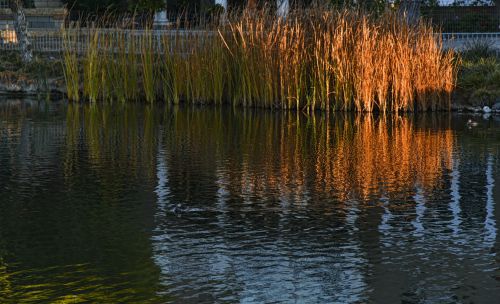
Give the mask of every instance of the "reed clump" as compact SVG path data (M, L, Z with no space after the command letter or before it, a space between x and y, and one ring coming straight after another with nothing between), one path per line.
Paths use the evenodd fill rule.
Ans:
M329 111L339 110L395 112L449 109L449 97L455 86L457 66L454 53L443 49L439 33L423 21L411 22L396 12L389 10L378 16L362 11L351 9L312 8L296 10L285 19L266 9L245 11L228 15L216 22L198 24L166 31L107 29L92 28L88 38L88 48L75 63L74 57L66 56L65 67L68 75L73 75L77 64L83 65L84 97L92 101L100 99L125 101L143 99L150 103L160 100L176 104L181 102L194 103L230 104L237 106L267 107L310 111L319 110ZM77 100L74 88L75 77L67 77L69 98ZM69 49L64 53L74 55Z

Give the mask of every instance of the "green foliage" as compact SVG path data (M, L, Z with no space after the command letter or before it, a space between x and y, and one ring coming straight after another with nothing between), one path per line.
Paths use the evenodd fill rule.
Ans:
M4 51L0 52L0 68L5 71L16 71L20 70L23 66L23 64L21 56L18 52L2 52Z
M470 13L463 16L453 29L454 31L463 32L473 31L476 32L494 32L498 30L498 20L494 17L487 15L474 13Z
M330 2L333 6L342 8L345 7L361 8L369 11L373 13L380 13L393 3L386 0L370 0L366 1L346 0L330 0ZM399 0L395 2L400 2Z
M192 17L196 16L197 17L201 16L205 17L205 15L210 14L217 15L217 11L221 11L222 7L214 4L214 1L210 0L167 0L167 6L168 12L174 15L179 15L183 14Z
M64 0L64 2L68 7L78 11L93 13L106 12L113 11L118 13L135 12L135 11L140 12L156 11L162 9L165 5L163 0Z
M483 87L480 88L475 90L474 90L471 95L469 99L469 104L476 106L478 106L489 105L490 106L496 102L500 96L500 90L498 89L490 89Z
M34 0L24 0L23 3L24 7L29 8L34 8Z
M129 11L156 11L160 10L165 7L165 5L164 0L139 0L131 1L129 0L128 7Z
M127 7L127 0L98 0L100 1L92 0L64 0L64 3L70 8L74 10L86 12L100 12L110 10L125 11Z
M471 61L465 60L462 65L459 76L459 81L458 83L459 87L466 89L471 89L486 85L489 75L493 74L496 70L500 68L499 64L495 58L482 58L476 61Z
M34 61L30 63L22 65L20 72L25 73L31 75L40 75L41 72L43 72L44 77L59 77L62 73L62 67L58 60L51 58L43 58L43 56L36 56Z
M474 60L464 59L459 72L458 79L458 87L459 93L465 101L472 105L491 105L500 98L500 61L495 57L489 57L485 58L475 58Z
M30 78L36 78L40 75L40 71L43 71L43 75L47 77L59 77L62 73L62 69L61 65L57 62L55 58L42 56L42 55L37 56L33 62L28 64L24 64L20 55L19 52L13 51L5 51L0 53L0 72L13 72L30 76Z

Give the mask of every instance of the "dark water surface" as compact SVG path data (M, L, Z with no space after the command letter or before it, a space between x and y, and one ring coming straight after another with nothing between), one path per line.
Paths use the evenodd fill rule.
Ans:
M500 295L500 205L500 117L473 117L480 125L471 129L466 127L467 115L424 115L413 117L283 114L253 110L197 108L166 109L141 105L96 106L9 100L0 102L0 303L48 302L69 303L274 303L499 303Z

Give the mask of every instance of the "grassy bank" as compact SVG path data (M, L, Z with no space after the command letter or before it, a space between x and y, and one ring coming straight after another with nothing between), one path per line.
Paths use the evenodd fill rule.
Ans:
M191 31L179 30L160 35L151 31L102 30L97 21L92 28L81 29L78 25L65 31L64 72L70 100L111 101L124 102L143 99L149 102L227 104L257 107L310 110L401 111L449 109L449 97L455 85L456 67L453 53L444 51L432 28L426 23L411 24L390 10L379 16L352 10L311 9L296 11L285 20L268 11L249 11L227 16L225 22L197 24ZM87 50L79 53L76 46L83 32Z
M488 106L492 107L495 103L500 103L500 59L495 51L487 41L479 41L472 44L461 54L462 62L459 68L457 87L454 94L454 98L457 103L466 106Z

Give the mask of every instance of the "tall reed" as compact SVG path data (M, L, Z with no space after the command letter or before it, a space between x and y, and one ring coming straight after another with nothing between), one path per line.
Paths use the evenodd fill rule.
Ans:
M67 94L69 100L78 102L80 99L80 82L79 59L77 47L78 40L77 36L70 30L63 28L62 32L63 38L63 69L65 81L66 82ZM79 28L78 24L74 27Z
M92 102L96 102L101 92L102 73L101 69L103 66L101 63L100 53L103 53L103 49L104 45L99 43L100 41L100 33L98 29L94 24L86 31L87 45L87 49L83 60L84 68L84 81L83 85L84 89L84 96L88 98Z
M155 56L156 50L154 49L153 36L151 30L145 30L141 38L141 45L142 47L140 51L141 53L142 78L143 88L144 95L147 102L152 103L156 100L156 89L155 77Z
M397 12L389 10L376 16L366 12L352 9L315 8L295 10L285 19L268 10L246 10L238 14L228 14L224 22L201 23L168 31L106 29L106 33L114 38L109 43L99 42L99 28L91 26L87 49L83 59L84 96L93 101L108 95L123 102L142 98L151 103L162 97L167 102L210 103L306 110L344 110L389 112L444 109L449 107L449 96L454 88L456 75L455 53L444 50L438 34L429 24L422 21L411 23ZM64 71L69 75L74 74L75 62L69 49ZM68 92L75 96L75 79L67 76ZM68 40L66 50L72 45Z

